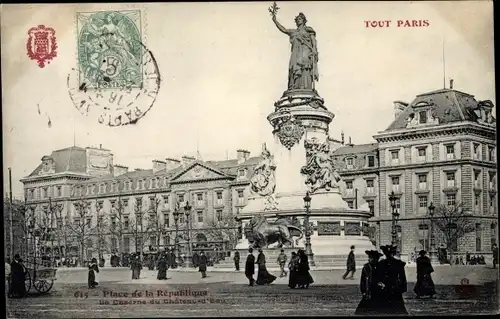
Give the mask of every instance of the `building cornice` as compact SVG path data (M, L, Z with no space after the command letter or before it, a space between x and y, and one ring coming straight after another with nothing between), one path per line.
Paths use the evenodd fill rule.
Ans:
M406 169L418 169L427 168L448 166L457 165L472 165L479 166L487 168L496 169L496 163L492 162L487 162L469 159L459 159L455 160L437 161L432 162L418 163L406 164L394 166L390 166L380 167L379 170L381 172L405 170Z
M86 180L87 180L93 177L91 175L74 173L70 172L62 172L60 173L59 173L44 175L31 176L25 177L19 180L24 184L31 183L35 182L51 180L69 178L69 179Z
M449 123L451 124L422 127L409 128L380 132L372 137L379 143L392 142L402 140L417 140L432 137L439 137L449 135L465 134L474 135L487 138L491 140L496 140L496 127L468 121L467 122Z

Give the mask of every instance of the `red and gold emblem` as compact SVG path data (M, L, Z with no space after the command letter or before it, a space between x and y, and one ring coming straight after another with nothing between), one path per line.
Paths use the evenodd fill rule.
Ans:
M37 62L41 69L45 66L46 61L48 65L52 59L57 56L57 44L55 34L55 30L52 28L48 28L43 25L40 25L37 27L30 28L28 32L29 37L27 43L27 54L30 59L38 61Z

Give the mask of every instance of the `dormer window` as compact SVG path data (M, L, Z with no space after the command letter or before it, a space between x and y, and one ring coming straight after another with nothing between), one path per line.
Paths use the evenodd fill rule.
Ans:
M238 175L240 178L244 178L246 175L246 171L245 169L242 169L238 170Z
M422 124L426 124L427 122L427 111L420 111L419 114L419 123Z
M347 169L352 169L354 167L353 163L354 165L354 160L351 156L350 158L347 158L346 161L346 165Z

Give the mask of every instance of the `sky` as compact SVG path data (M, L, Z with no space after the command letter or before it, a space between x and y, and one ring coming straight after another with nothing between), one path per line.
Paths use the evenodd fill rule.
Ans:
M271 20L268 8L273 2L175 3L133 4L1 5L2 81L4 188L8 189L7 167L12 167L13 197L22 197L22 186L19 179L30 174L37 166L45 154L74 145L82 147L101 145L113 152L115 163L135 168L151 169L153 159L178 158L184 155L195 155L198 148L203 160L221 160L235 157L237 149L248 149L253 157L259 154L262 143L272 141L271 127L266 118L274 109L273 105L286 89L290 44L287 36L278 31ZM330 126L330 137L339 138L342 130L356 144L374 142L372 135L387 128L394 118L393 100L411 102L417 94L443 88L443 79L447 87L450 78L454 79L454 88L471 94L480 100L495 100L493 34L493 7L490 1L430 2L294 2L279 1L278 21L288 28L294 28L294 18L300 11L306 15L308 23L317 33L320 78L316 88L325 101L325 106L336 115ZM70 99L66 82L67 74L77 65L76 26L76 12L140 9L142 13L143 42L155 54L162 80L156 101L149 113L135 125L111 128L79 113ZM27 30L40 24L55 28L58 46L57 55L49 65L42 69L26 55ZM396 28L397 20L429 20L429 27ZM366 28L365 21L392 20L390 28ZM42 114L38 115L37 104Z

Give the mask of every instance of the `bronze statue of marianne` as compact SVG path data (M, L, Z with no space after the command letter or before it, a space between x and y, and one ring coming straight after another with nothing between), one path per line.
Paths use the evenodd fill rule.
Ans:
M278 29L289 36L291 45L291 55L289 64L288 87L289 90L298 89L315 89L315 81L319 81L318 65L318 54L315 31L310 27L306 25L307 20L304 14L300 13L295 17L296 29L287 29L277 21L276 15L279 8L278 8L275 2L269 10L273 21Z

